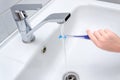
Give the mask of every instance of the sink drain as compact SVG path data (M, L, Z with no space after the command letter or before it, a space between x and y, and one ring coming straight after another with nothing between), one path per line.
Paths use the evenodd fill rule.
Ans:
M79 75L77 73L73 72L68 72L63 76L63 80L80 80Z
M47 50L47 47L45 45L41 50L42 54L45 54Z

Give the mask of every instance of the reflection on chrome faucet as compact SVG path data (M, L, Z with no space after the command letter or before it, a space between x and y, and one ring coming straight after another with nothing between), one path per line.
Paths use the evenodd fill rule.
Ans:
M35 40L35 35L34 37L33 32L35 32L37 30L43 25L48 22L57 22L58 24L62 24L66 22L69 18L70 17L70 13L55 13L50 15L38 24L40 26L37 26L32 29L28 22L26 18L28 17L25 11L28 10L37 10L43 7L42 6L41 4L17 4L19 5L15 5L12 7L11 8L12 13L15 21L17 25L19 31L21 35L23 42L28 43L29 43Z

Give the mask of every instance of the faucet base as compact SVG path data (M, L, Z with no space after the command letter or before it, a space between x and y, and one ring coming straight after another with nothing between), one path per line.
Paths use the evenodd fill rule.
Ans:
M30 43L34 41L35 40L35 36L33 34L32 36L28 38L28 36L26 39L22 40L24 43Z

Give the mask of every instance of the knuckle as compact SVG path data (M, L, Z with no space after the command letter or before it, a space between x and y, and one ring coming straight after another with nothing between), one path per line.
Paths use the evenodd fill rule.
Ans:
M96 31L94 32L95 36L98 32Z
M97 47L102 48L104 46L102 44L98 43L96 45Z

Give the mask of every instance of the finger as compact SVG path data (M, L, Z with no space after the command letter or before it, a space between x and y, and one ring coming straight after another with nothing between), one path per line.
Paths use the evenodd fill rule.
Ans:
M94 35L90 30L87 30L87 33L91 40L92 40L96 45L98 41Z
M117 36L115 33L108 29L103 30L106 32L108 36Z
M111 32L109 33L114 33L112 31L108 29L104 29L105 32L107 33Z
M115 34L115 33L108 29L103 30L108 34Z
M94 35L97 39L97 40L101 40L103 38L102 35L98 32L100 31L96 31L95 30Z
M106 30L100 29L99 32L103 38L108 38L108 36L106 32L104 31Z
M119 36L110 30L109 29L105 29L105 32L106 30L108 37L109 35L109 39L113 40L117 40L118 39L119 41L120 37Z
M102 29L98 30L98 32L102 35L100 36L104 36L104 35L106 32Z

